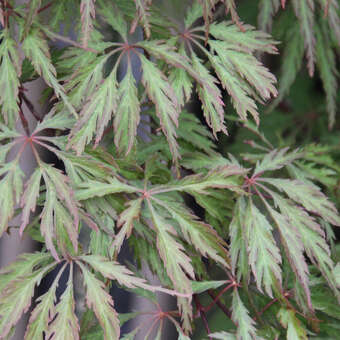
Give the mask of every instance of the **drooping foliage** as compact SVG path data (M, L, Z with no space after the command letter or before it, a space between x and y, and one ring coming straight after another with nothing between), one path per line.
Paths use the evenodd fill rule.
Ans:
M0 339L10 339L21 316L30 311L24 339L134 339L142 326L121 335L121 325L142 313L148 314L151 322L145 339L160 339L165 334L164 319L173 324L178 340L203 339L308 339L328 339L337 336L340 313L340 249L335 235L340 219L337 209L339 201L339 126L337 118L337 57L340 52L339 2L335 0L261 0L257 1L201 0L167 2L147 0L62 0L54 1L34 0L20 6L14 1L0 1L0 107L0 237L17 227L22 237L31 237L41 244L42 251L23 255L0 271ZM110 290L116 286L148 299L156 306L151 312L118 313ZM48 103L49 112L42 117L37 114L25 88L26 83L42 77L47 87L41 98ZM22 157L30 147L33 152L36 167L27 177L21 167ZM173 295L178 303L175 311L160 311L159 294ZM57 272L47 292L40 296L34 294L42 279L53 270ZM212 327L206 312L220 308L224 322ZM78 310L75 290L80 276L86 300ZM160 281L157 285L149 283L140 270L146 264ZM128 246L134 256L130 263L124 263L119 254ZM58 294L61 277L66 277L66 289ZM64 48L53 48L54 41L63 42ZM46 154L56 159L51 164ZM31 114L24 114L24 104Z

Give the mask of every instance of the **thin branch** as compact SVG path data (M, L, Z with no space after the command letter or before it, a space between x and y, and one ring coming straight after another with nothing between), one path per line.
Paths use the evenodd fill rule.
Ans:
M19 94L19 116L23 127L25 131L27 136L29 136L30 135L29 126L28 122L22 110L22 98Z
M209 327L209 326L204 308L201 304L199 300L199 299L198 295L194 294L193 296L196 306L197 309L204 325L206 331L208 335L209 340L212 340L211 336L210 338L211 331Z
M219 300L223 294L231 288L236 286L235 283L236 282L231 282L231 283L221 290L210 304L206 307L204 307L204 311L206 312L210 310Z
M232 314L230 310L219 300L217 300L216 303L217 306L223 311L226 316L231 319ZM208 293L211 298L215 301L216 297L216 294L212 291L214 290L208 290Z
M49 3L42 7L38 10L38 14L39 14L47 9L52 6L55 1L53 0L49 2Z

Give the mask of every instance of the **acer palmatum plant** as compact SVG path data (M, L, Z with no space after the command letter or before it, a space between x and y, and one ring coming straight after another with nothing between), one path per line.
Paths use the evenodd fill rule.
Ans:
M336 119L338 93L336 57L339 53L340 33L339 4L337 0L270 0L250 1L220 0L166 1L136 0L27 1L25 5L1 0L0 85L1 122L0 129L0 235L16 228L42 244L42 251L23 255L0 272L0 339L9 339L23 313L30 311L24 340L51 339L134 339L140 327L127 334L120 335L123 323L141 314L150 314L148 337L164 338L164 320L172 323L180 339L334 339L338 337L340 266L337 262L340 253L333 227L340 226L340 218L336 208L339 197L339 126ZM118 314L109 291L115 285L148 299L155 304L155 311ZM48 88L42 98L50 103L50 112L40 118L25 91L25 83L39 77L44 80ZM85 290L85 305L80 312L75 312L74 269L80 270ZM33 150L37 167L27 180L20 166L20 159L29 147ZM173 311L159 309L157 292L177 298L177 309ZM56 268L57 272L48 291L39 297L34 293L44 276ZM144 261L161 282L156 286L143 278L140 269ZM134 264L121 263L119 256L123 245L132 251ZM58 296L57 287L63 274L67 276L65 290ZM45 160L46 151L60 160L59 167ZM79 238L80 231L91 236L88 244ZM242 21L243 16L253 23L258 16L258 28ZM13 147L20 145L15 157L7 157ZM33 113L29 117L21 110L24 104ZM52 48L54 41L61 41L66 47ZM78 37L77 41L68 37L68 28ZM11 219L20 214L20 222L17 226ZM273 73L280 69L278 83ZM32 120L37 121L35 129L30 128Z

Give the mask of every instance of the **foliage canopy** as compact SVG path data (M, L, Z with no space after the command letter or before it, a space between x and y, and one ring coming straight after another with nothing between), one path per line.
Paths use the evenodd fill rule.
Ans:
M149 299L158 307L158 293L173 295L177 301L177 311L152 310L150 333L156 329L155 339L161 339L165 319L174 324L180 340L194 339L193 330L203 324L205 334L200 337L212 339L327 339L337 337L340 314L340 251L333 228L340 226L340 218L336 206L339 201L339 123L337 119L337 57L340 51L339 4L337 0L261 0L257 1L203 0L165 2L148 0L32 0L17 6L14 1L1 1L0 64L0 236L15 227L42 244L42 251L23 255L0 272L0 339L9 339L23 313L31 311L24 340L54 339L134 339L140 328L121 336L121 324L143 312L125 314L116 312L110 288L117 286ZM49 113L40 118L25 91L25 84L40 77L45 81L47 89L42 98L49 103ZM75 311L74 270L80 271L85 289L86 304L81 312ZM27 179L19 161L28 147L33 150L37 167ZM49 290L38 298L34 293L44 276L56 268L57 273ZM210 328L206 312L218 308L224 313L223 327ZM140 269L145 262L161 282L156 286L143 278ZM119 255L126 245L132 250L134 264L123 263ZM57 293L59 280L66 275L67 284L60 297ZM32 117L24 116L23 104L31 110ZM52 48L54 41L61 41L66 47ZM81 232L90 235L88 243L79 237ZM45 156L47 152L59 161L49 162ZM18 214L20 218L19 226L10 221ZM19 151L11 158L11 149L19 145ZM28 120L37 120L35 128L31 129ZM214 302L202 306L209 295ZM192 106L198 101L201 111Z

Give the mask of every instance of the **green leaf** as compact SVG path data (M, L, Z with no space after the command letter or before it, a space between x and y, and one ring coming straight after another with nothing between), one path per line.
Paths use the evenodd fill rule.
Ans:
M56 72L55 68L51 62L49 48L47 43L43 36L42 32L37 29L32 29L24 40L22 46L23 50L25 54L31 61L37 73L42 76L47 84L54 89L56 96L61 98L70 113L77 117L77 113L76 113L67 96L63 87L59 83L56 77Z
M340 263L338 262L334 268L333 273L336 280L336 283L337 287L340 287Z
M102 56L98 56L94 53L74 48L68 48L63 54L62 58L58 63L59 69L67 74L72 70L72 74L66 78L65 88L68 92L71 103L78 109L82 109L84 105L88 100L93 98L94 94L100 87L103 81L103 67L108 57L107 55Z
M201 18L203 16L203 12L202 7L199 3L200 2L193 2L192 6L188 8L184 22L187 29L189 28L195 23L197 19Z
M35 211L36 206L36 202L40 192L40 184L42 176L42 171L39 166L35 170L26 184L26 188L21 199L22 213L20 229L20 233L22 234L25 228L29 222L30 213Z
M80 113L80 117L73 128L69 137L69 142L68 146L73 148L79 156L84 150L85 146L91 142L94 135L96 133L95 145L98 145L103 135L105 128L111 119L113 114L117 107L118 94L116 76L116 70L115 68L99 87L89 100L83 107Z
M213 151L208 154L207 154L199 152L195 152L188 155L187 154L185 158L182 162L181 160L181 165L186 168L191 169L195 171L201 171L204 169L210 170L221 167L225 166L230 165L230 161L226 158L225 158L220 154Z
M190 100L192 92L192 80L188 74L184 69L180 68L174 68L170 71L169 80L169 81L171 85L178 100L180 107L183 107L185 103L186 103Z
M193 245L197 251L201 253L203 256L208 257L221 264L226 267L228 267L229 257L226 249L227 245L223 239L219 237L215 230L209 225L202 222L194 215L183 206L174 202L166 201L163 202L159 199L155 199L156 202L170 212L173 218L179 225L184 237L188 243Z
M173 89L164 74L150 61L142 55L140 55L143 73L142 78L142 82L146 89L149 97L155 105L157 115L160 121L162 130L167 138L172 155L174 159L179 158L178 147L176 140L176 133L175 129L178 125L178 102Z
M183 294L167 289L158 286L154 286L148 285L144 279L138 277L131 271L124 266L115 261L111 261L103 256L95 255L88 255L84 256L81 256L78 258L89 264L97 271L98 271L105 277L112 280L116 280L119 284L126 287L130 289L141 288L153 292L158 291L173 295L185 296Z
M95 255L87 255L79 257L82 260L90 264L93 269L100 272L103 276L112 280L116 280L119 284L128 288L134 288L139 287L146 288L147 286L144 279L136 277L133 272L127 269L125 266L121 265L117 262L108 260L108 259L101 256Z
M198 294L199 294L211 289L216 289L226 284L229 281L193 281L191 282L193 293Z
M125 155L129 153L134 143L137 132L137 127L140 121L140 106L136 84L132 71L131 63L129 61L126 74L120 83L119 90L119 103L115 115L114 121L115 139L115 143L119 151Z
M338 92L337 77L339 74L336 64L336 57L331 44L328 38L327 39L328 33L326 30L325 25L322 25L320 30L317 26L316 33L316 49L317 65L320 72L320 76L322 80L326 97L328 116L329 114L329 128L334 127L337 109L336 101Z
M209 334L209 336L215 339L224 340L235 340L237 339L235 335L231 333L228 333L223 331L221 332L220 332Z
M118 340L120 335L120 329L118 315L113 306L114 306L112 298L106 290L104 283L99 280L82 264L78 262L83 274L84 279L84 283L86 287L86 302L88 307L93 310L98 320L104 331L104 340Z
M15 160L10 163L8 163L0 169L0 176L2 176L0 183L0 193L1 191L0 200L1 211L0 218L0 236L7 230L8 224L12 218L14 213L14 209L15 205L19 203L21 195L22 195L24 174L19 165Z
M151 33L149 19L150 14L149 12L149 8L152 2L152 0L134 0L136 8L136 14L134 22L133 21L131 30L135 31L134 30L138 23L140 21L143 26L145 32L146 38L150 38Z
M97 11L112 28L119 33L124 40L124 41L128 41L127 40L128 29L126 20L123 14L119 9L114 3L110 3L110 9L108 12L105 2L102 7L101 5Z
M7 139L14 139L20 137L22 137L22 134L21 134L17 131L14 129L12 129L5 125L0 123L0 139L1 141L5 141Z
M282 179L274 178L261 178L261 181L268 183L272 185L278 189L278 190L287 194L287 196L302 206L308 211L313 214L319 215L322 218L333 225L340 226L340 218L337 210L334 204L322 193L320 188L315 185L311 183L307 183L307 184L297 180Z
M310 310L313 310L310 294L309 283L309 271L304 254L304 248L300 233L299 232L298 227L290 223L290 217L287 217L279 213L273 209L268 205L266 206L270 214L278 228L280 235L281 241L285 250L288 260L296 276L300 283L303 288L307 300L307 304Z
M340 24L339 11L339 5L337 1L335 0L320 0L325 10L325 14L327 11L328 23L335 37L335 42L339 44L340 42L340 27L339 22Z
M248 340L261 339L256 335L255 322L249 315L249 313L242 301L237 290L234 290L232 294L232 320L237 324L236 339Z
M42 0L31 0L28 5L29 7L24 26L24 31L23 36L26 37L34 20L38 13L38 11L41 6Z
M263 157L262 161L258 162L254 171L254 175L259 175L266 171L272 171L280 169L285 166L291 163L295 160L303 156L303 152L296 150L288 153L288 148L283 148L279 150L275 149L268 153Z
M70 270L69 279L65 290L60 299L60 301L57 305L54 311L55 313L52 318L53 320L52 324L49 327L47 334L47 338L50 340L79 340L79 326L77 317L75 313L75 301L73 291L73 270Z
M273 18L279 9L280 5L280 0L260 0L259 7L258 23L259 27L262 31L269 32L272 30Z
M262 214L253 203L249 200L244 222L244 235L248 249L249 263L252 269L258 289L262 291L261 287L264 286L266 293L273 298L272 287L277 289L280 288L282 279L280 266L281 262L281 255L272 234L273 230L265 215Z
M43 120L39 122L38 123L32 134L36 135L42 131L47 129L51 129L64 130L68 129L73 125L75 121L73 117L69 115L62 112L58 113L55 112L55 110L51 110L48 114L44 116Z
M34 268L41 264L46 262L51 259L50 254L45 252L37 252L33 253L26 253L19 255L15 261L0 270L0 292L4 292L4 291L8 290L11 283L17 281L21 277L27 276L32 273Z
M38 303L32 312L29 320L25 335L25 340L45 340L44 332L46 335L49 323L53 319L52 317L55 313L56 290L61 276L65 268L65 264L55 278L52 284L47 292L39 297L35 302ZM62 328L58 329L61 330Z
M257 92L264 100L269 100L272 96L276 97L278 93L274 85L276 83L276 79L274 75L260 62L253 56L249 54L230 50L225 50L223 56L225 58L231 63L240 76L244 78L255 88Z
M1 291L0 296L0 335L5 338L12 328L20 319L23 313L27 312L30 306L33 295L35 290L35 286L39 284L45 273L54 267L56 263L54 263L42 269L37 270L30 274L28 274L15 280L10 283L5 290Z
M314 31L314 0L293 0L292 2L294 9L296 15L299 20L300 24L300 28L301 34L304 39L304 45L308 62L307 65L310 76L313 76L314 72L315 64L315 47L316 41Z
M82 25L82 44L84 47L88 47L88 43L90 39L91 32L93 28L93 20L95 17L95 0L82 0L80 4L81 21Z
M183 140L188 143L189 143L195 148L203 150L210 154L213 152L215 146L212 140L213 138L212 134L208 130L200 121L195 115L191 113L187 113L186 111L182 111L180 116L179 123L179 127L177 131L179 140ZM210 164L216 168L220 164ZM187 155L185 155L185 159L187 159Z
M281 308L278 314L278 317L283 327L287 328L287 340L307 340L308 338L307 336L305 327L304 327L296 316L294 311L290 309L287 309Z
M110 194L124 192L129 193L133 193L138 191L138 189L134 187L119 181L116 177L112 177L109 181L109 183L105 183L97 181L91 180L84 182L79 184L78 189L75 194L76 199L80 201L95 197L101 197Z
M230 13L232 18L232 21L238 25L242 27L242 23L240 21L238 14L237 15L235 0L219 0L225 5L226 9L226 12L227 14Z
M280 75L279 80L279 84L278 95L273 102L270 107L272 109L277 106L288 93L300 69L302 64L304 51L303 44L303 39L299 32L298 22L287 32L287 38L286 45L283 51L282 61Z
M16 42L10 37L10 33L7 29L3 29L0 34L1 43L0 46L0 98L1 112L4 117L5 122L9 127L13 127L19 116L18 95L19 97L19 78L21 74L21 64L17 50Z
M41 224L40 226L41 232L45 239L47 249L49 249L54 258L58 260L59 258L58 254L54 245L53 240L56 236L59 241L56 225L60 218L59 216L62 212L63 218L60 220L64 221L69 236L75 251L77 251L78 245L78 233L77 233L79 221L78 204L74 199L73 193L67 184L67 177L58 170L51 166L43 162L41 168L46 187L46 201L41 216ZM64 205L65 205L67 209L63 209ZM71 223L70 227L66 226Z
M231 261L231 266L233 274L237 274L238 280L242 276L247 281L250 275L248 272L249 265L248 264L248 253L247 245L245 241L244 233L244 225L246 210L247 207L245 198L242 195L237 201L234 209L234 213L233 218L230 225L230 250L229 250Z
M321 226L317 223L315 219L308 215L306 211L294 205L287 200L274 195L273 197L275 202L282 212L290 222L292 224L297 228L301 236L301 240L304 246L306 252L311 261L319 268L324 277L328 282L334 293L340 301L340 295L337 288L336 278L334 277L333 270L333 262L330 256L330 250L325 238L325 233Z
M200 59L194 55L192 56L193 66L194 69L204 81L197 85L197 90L202 106L204 116L208 125L212 130L216 139L216 133L221 131L227 134L226 126L225 128L224 123L224 104L222 100L222 96L220 91L216 84L218 83L217 79L209 73L207 69L202 63Z
M150 194L154 194L175 191L182 191L186 192L190 194L207 194L207 189L212 188L220 188L238 191L243 192L239 189L238 178L239 175L243 175L248 171L244 169L237 166L231 165L226 166L220 167L212 170L205 175L203 174L197 174L184 177L183 179L171 182L167 185L156 187L150 190Z
M182 293L192 294L192 288L189 278L194 279L194 272L192 267L190 258L185 254L183 246L175 240L176 232L174 228L165 221L163 217L159 215L149 200L148 201L148 207L150 211L153 225L156 230L157 238L157 246L160 256L164 262L167 273L173 283L176 290ZM190 320L192 317L192 310L189 298L178 298L178 304L184 326L187 330L191 329Z
M262 31L255 30L253 26L249 25L242 24L242 31L239 26L224 21L220 23L214 23L210 25L210 32L215 38L225 42L228 44L224 44L226 48L232 50L247 53L249 54L258 51L274 54L278 53L276 46L275 48L276 41L272 40L270 35Z
M219 50L218 43L214 42L210 42L210 44L215 51L219 51L219 56L214 56L210 57L211 64L214 68L217 75L220 80L222 85L224 89L226 89L231 98L234 107L237 113L242 120L247 120L247 112L249 112L253 117L257 124L259 123L258 112L257 106L255 100L251 97L252 91L242 78L236 73L232 65L228 63L227 59L223 57L223 52Z
M120 230L116 236L112 246L119 252L123 243L125 238L128 238L131 234L133 228L133 224L134 220L139 218L140 212L141 212L142 198L127 202L128 208L123 211L118 217L117 226Z

